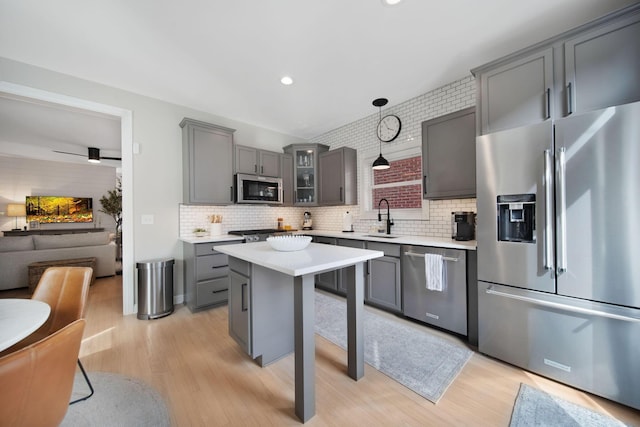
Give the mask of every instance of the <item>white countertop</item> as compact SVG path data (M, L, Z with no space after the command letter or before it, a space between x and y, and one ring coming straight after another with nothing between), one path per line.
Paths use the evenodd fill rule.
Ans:
M320 230L304 230L297 233L313 236L322 236L346 239L360 240L380 242L395 244L399 244L436 247L467 250L476 250L476 241L457 241L450 238L446 238L419 236L414 236L396 235L392 233L393 238L383 237L372 237L364 233ZM381 236L386 235L380 232Z
M291 233L314 236L321 236L339 238L356 240L382 242L386 243L436 247L467 250L476 250L476 241L458 241L448 238L417 236L409 236L392 234L393 238L379 237L371 237L367 233L347 232L323 230L299 230ZM242 236L224 234L219 236L191 237L180 237L181 241L194 244L201 243L213 243L217 242L242 241Z
M334 270L383 256L384 252L363 249L335 246L313 243L303 250L287 252L276 251L266 242L255 242L233 245L214 246L215 250L233 257L292 276L298 276Z
M196 236L184 237L180 237L180 241L193 244L204 243L226 242L231 241L236 241L240 242L244 239L242 236L225 234L224 235L212 236L194 237Z

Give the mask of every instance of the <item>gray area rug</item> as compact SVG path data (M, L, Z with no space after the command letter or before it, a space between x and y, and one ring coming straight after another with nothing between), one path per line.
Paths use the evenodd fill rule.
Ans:
M113 373L97 372L87 372L95 392L89 399L70 405L61 426L65 427L114 426L134 426L138 427L147 426L152 427L170 426L170 419L168 410L162 398L155 389L140 380ZM76 373L71 401L87 395L90 391L81 373Z
M553 426L574 427L621 427L627 425L618 420L564 400L522 383L520 388L511 417L510 427Z
M462 346L454 344L429 332L427 328L423 330L405 325L398 321L381 316L370 311L365 306L364 315L364 332L365 362L425 398L436 403L470 358L473 352ZM315 329L316 333L343 348L347 348L346 311L346 302L342 299L315 292L315 302L316 318Z

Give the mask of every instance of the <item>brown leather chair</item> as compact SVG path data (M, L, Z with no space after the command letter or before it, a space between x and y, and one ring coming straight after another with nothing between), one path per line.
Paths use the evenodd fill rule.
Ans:
M51 308L50 316L44 324L32 334L0 353L3 356L32 344L56 332L76 320L84 317L86 304L93 271L90 267L50 267L44 272L35 289L32 298L47 303ZM90 394L71 403L86 399L92 396L94 391L91 383L79 359L78 364L90 389Z
M76 361L78 356L85 324L85 319L79 319L37 342L0 358L0 425L20 427L58 426L65 417L73 387Z

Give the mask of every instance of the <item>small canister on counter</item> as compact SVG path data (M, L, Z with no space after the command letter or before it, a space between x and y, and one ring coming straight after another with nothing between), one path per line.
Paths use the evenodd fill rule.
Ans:
M278 217L277 220L277 229L279 230L283 230L284 228L284 219L282 217Z

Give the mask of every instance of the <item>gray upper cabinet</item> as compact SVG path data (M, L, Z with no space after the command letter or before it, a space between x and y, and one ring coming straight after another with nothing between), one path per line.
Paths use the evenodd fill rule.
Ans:
M640 100L640 12L571 38L564 43L565 67L565 90L567 94L567 113L580 113L632 102Z
M235 130L191 119L185 118L180 124L183 136L183 199L185 203L200 204L233 204L233 157L234 153L233 136Z
M283 206L289 206L293 205L293 193L294 195L293 186L293 156L290 154L280 154L280 175L278 175L282 178L283 186Z
M235 173L251 174L274 177L280 177L280 153L262 150L251 147L235 145Z
M335 205L351 205L357 203L357 157L356 150L348 147L344 147L319 154L319 174L320 178L319 193L319 204L324 206Z
M479 135L540 122L550 118L559 118L574 113L581 113L640 100L640 82L637 77L640 73L640 2L515 53L472 70L476 77L478 118L477 122Z
M553 49L549 48L497 67L481 74L479 79L481 99L481 115L480 119L481 133L485 134L542 121L550 117L551 100L553 85Z
M292 144L282 148L284 152L293 156L293 186L294 200L293 204L296 206L318 206L318 155L323 152L328 151L329 147L321 144Z
M475 108L472 107L423 122L422 129L423 199L442 199L475 197L476 191L476 163L475 148L476 126Z

